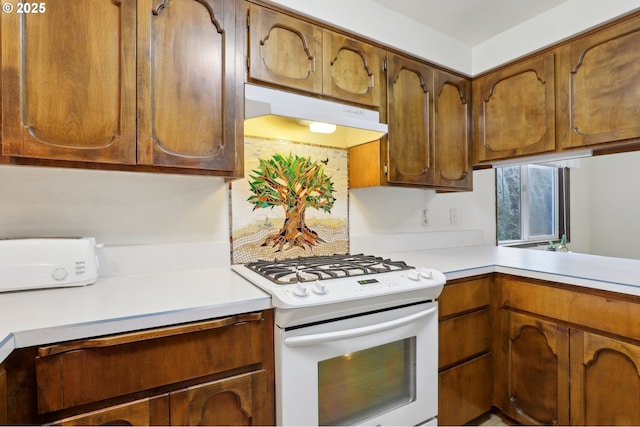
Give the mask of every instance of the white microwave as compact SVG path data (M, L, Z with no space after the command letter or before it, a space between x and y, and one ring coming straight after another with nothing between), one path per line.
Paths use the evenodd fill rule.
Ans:
M20 291L25 290L89 285L97 281L99 270L98 260L96 254L96 243L94 237L80 237L76 238L32 238L6 239L0 240L0 292Z

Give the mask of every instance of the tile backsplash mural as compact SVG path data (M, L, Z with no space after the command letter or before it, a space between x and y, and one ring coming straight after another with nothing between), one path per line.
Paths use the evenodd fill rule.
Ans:
M244 263L262 259L283 259L301 256L322 255L348 252L348 192L347 150L327 147L249 137L245 137L245 178L232 183L230 194L232 264Z

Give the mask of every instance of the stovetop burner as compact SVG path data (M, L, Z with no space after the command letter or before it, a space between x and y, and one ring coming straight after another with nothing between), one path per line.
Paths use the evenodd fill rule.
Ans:
M277 284L287 285L292 283L331 279L413 269L403 261L394 261L373 256L360 254L354 255L346 254L338 255L301 257L278 261L270 261L260 260L246 264L248 268Z

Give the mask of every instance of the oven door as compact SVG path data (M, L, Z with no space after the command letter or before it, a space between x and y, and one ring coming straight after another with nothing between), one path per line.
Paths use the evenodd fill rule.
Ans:
M436 424L438 394L437 361L438 349L437 302L426 302L407 306L285 330L278 329L276 333L276 419L279 425L399 425Z

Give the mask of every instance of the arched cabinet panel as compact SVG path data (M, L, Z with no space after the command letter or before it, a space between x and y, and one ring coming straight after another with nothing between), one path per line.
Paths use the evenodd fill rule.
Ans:
M135 99L136 77L136 16L135 3L127 1L97 0L84 0L70 4L59 2L46 3L46 12L39 14L6 13L2 15L2 151L4 155L33 158L111 163L135 164L136 130Z
M138 89L139 131L138 157L141 164L209 169L234 170L236 149L235 143L238 132L236 103L227 101L238 99L235 76L235 23L236 9L234 0L146 0L147 7L139 6L145 13L140 25L141 41L140 48L149 55L139 55L138 69L142 78Z

